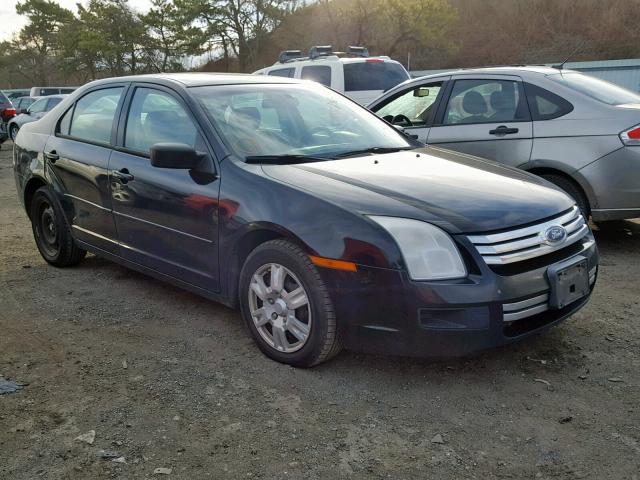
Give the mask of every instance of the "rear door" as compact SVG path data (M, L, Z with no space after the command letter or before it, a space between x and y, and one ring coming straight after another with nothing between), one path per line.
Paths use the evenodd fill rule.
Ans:
M445 148L486 158L517 167L529 161L533 143L533 128L522 81L518 76L496 75L481 75L477 76L460 75L453 76L445 94L445 99L440 106L433 125L428 134L427 143Z
M125 84L111 84L93 89L82 96L63 114L56 127L55 135L49 138L45 147L45 160L51 173L55 178L55 184L62 190L65 201L71 204L69 219L74 235L78 239L107 252L117 254L119 250L115 226L111 209L111 202L108 178L108 164L115 138L115 122L126 88Z
M373 107L373 112L388 122L402 129L407 133L414 136L421 142L426 143L430 128L439 104L443 95L445 82L448 77L435 80L427 81L409 86Z
M199 170L158 168L151 165L149 155L151 146L157 143L179 143L186 144L207 155L208 172L215 172L213 153L209 148L200 129L189 108L178 94L170 89L158 85L138 84L131 91L120 123L119 146L110 158L109 175L114 215L123 257L136 263L207 290L215 291L219 290L218 256L218 196L220 182L216 175Z

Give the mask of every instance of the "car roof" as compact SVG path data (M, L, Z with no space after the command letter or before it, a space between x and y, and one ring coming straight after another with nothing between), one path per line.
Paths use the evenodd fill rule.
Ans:
M147 81L157 83L172 83L188 87L215 85L252 84L274 83L272 84L293 83L301 83L299 80L282 77L274 77L258 76L250 74L207 73L206 73L171 73L149 74L120 77L115 77L96 81L94 84L106 83L129 82L143 82Z
M516 65L512 66L505 66L483 67L458 69L447 71L442 71L436 74L428 75L428 77L438 77L452 75L464 75L487 74L520 74L527 73L545 75L570 72L575 73L576 71L567 69L563 69L542 65Z

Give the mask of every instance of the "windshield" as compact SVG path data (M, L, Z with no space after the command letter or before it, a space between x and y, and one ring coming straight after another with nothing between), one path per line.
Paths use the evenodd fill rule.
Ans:
M611 105L616 105L640 103L640 95L631 91L606 81L590 76L577 73L561 73L557 74L549 75L550 79L599 101Z
M190 90L204 107L233 151L243 157L286 155L304 155L330 158L356 151L372 149L404 149L412 147L399 132L362 107L326 88L312 88L306 85L286 84L262 84L195 87Z
M394 62L387 62L383 60L376 59L373 59L362 62L344 64L344 79L346 92L361 91L380 90L385 91L409 79L409 75L402 65Z

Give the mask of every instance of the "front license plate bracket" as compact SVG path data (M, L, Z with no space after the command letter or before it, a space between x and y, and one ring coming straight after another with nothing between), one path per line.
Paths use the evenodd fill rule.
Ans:
M589 294L589 283L588 264L587 259L583 256L578 256L569 260L552 265L547 270L547 275L550 287L549 303L549 307L555 309L560 309Z

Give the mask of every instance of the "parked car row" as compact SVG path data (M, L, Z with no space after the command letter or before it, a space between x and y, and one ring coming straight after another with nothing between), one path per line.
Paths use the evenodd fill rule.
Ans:
M33 226L36 245L45 260L58 268L78 264L89 251L228 305L238 307L258 347L271 359L297 366L310 367L334 356L341 348L427 356L459 355L519 340L552 327L583 307L589 298L598 276L598 250L585 218L572 198L540 177L515 168L504 151L502 164L434 146L427 146L338 93L310 82L270 75L163 74L109 79L89 83L65 98L40 120L23 125L16 138L13 159L17 191ZM486 104L495 89L470 89L444 79L434 101L436 118L480 120L499 113L498 124L514 130L508 116ZM419 85L411 90L410 99L430 99L437 87ZM501 84L499 92L522 99L521 85ZM411 123L420 115L401 110ZM524 123L530 112L517 113Z
M0 144L9 139L13 139L22 124L38 119L46 112L52 109L59 101L60 95L68 94L74 91L78 87L33 87L30 89L11 89L0 91ZM44 102L36 105L35 109L30 109L31 104L43 97L48 97L59 98L50 102ZM21 113L26 115L19 118L14 118L17 114L19 117Z

